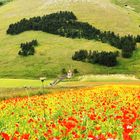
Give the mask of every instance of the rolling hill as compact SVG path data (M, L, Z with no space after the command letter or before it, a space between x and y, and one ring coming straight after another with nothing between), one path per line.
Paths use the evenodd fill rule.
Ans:
M72 1L54 0L56 1L48 0L30 0L26 1L22 0L14 0L5 5L0 7L0 77L27 78L34 78L46 75L48 77L57 76L60 72L62 68L68 69L72 67L73 69L77 68L80 74L96 74L117 73L134 74L140 77L140 44L137 45L138 48L131 59L119 58L119 63L116 67L108 68L107 67L80 62L72 61L71 57L75 51L81 49L94 50L103 51L101 50L110 51L116 51L117 49L107 44L92 40L80 39L71 39L58 36L46 33L39 31L28 31L15 36L7 35L6 31L8 28L9 24L14 23L24 18L28 18L36 16L40 16L45 15L59 11L73 11L78 18L79 21L87 22L100 29L104 31L107 30L113 31L121 35L125 35L130 34L135 35L140 34L140 15L137 6L135 9L127 8L117 1L110 0L106 0ZM22 57L18 56L19 47L20 43L33 40L31 39L38 39L39 45L36 50L36 54L34 56ZM134 3L128 3L131 7L135 4L136 0L134 0ZM136 1L140 4L139 0Z
M113 0L111 1L118 5L120 5L120 6L125 8L128 9L132 10L138 13L140 13L140 0L124 0L126 1L120 0Z

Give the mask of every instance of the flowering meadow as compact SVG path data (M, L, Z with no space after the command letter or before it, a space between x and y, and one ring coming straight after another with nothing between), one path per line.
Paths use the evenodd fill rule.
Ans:
M72 90L59 92L38 96L19 98L10 99L0 102L0 140L140 140L140 86L110 85L105 85L107 86L102 86L91 88Z

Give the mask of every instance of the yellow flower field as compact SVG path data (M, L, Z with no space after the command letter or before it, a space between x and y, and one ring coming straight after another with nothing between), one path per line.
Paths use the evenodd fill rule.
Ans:
M19 98L15 98L3 101L1 101L0 106L0 140L77 140L140 140L140 86L109 85L92 88L82 89L59 92L38 96Z

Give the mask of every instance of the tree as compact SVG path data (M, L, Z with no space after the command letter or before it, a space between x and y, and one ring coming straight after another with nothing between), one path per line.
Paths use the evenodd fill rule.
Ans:
M23 56L34 55L35 51L35 48L34 47L38 45L38 44L37 40L32 40L31 42L21 43L20 47L21 49L18 53L18 54Z
M72 57L73 60L82 61L87 59L88 62L94 64L98 64L103 65L109 67L111 67L117 65L117 60L118 52L109 52L101 51L103 52L93 51L89 51L89 52L85 50L81 50L76 52L75 53ZM87 55L84 55L84 51L86 54ZM82 56L81 58L81 54L83 54Z
M73 72L74 74L78 74L80 72L76 69L74 69Z
M72 57L73 60L81 61L85 61L88 56L88 54L87 50L82 50L75 52L75 53Z
M140 35L137 35L136 39L137 40L135 41L140 43Z
M67 74L67 72L65 68L64 67L61 71L62 74Z
M21 33L25 31L33 30L37 30L62 36L69 38L84 38L89 40L93 40L92 39L100 41L104 43L107 43L119 49L122 49L123 54L122 56L126 57L125 54L129 54L129 58L130 57L132 53L136 48L136 43L139 42L140 42L140 35L137 35L137 37L135 37L131 35L121 37L113 32L109 31L102 31L94 27L88 23L77 21L77 17L75 16L73 12L65 11L60 11L60 12L49 14L51 15L45 15L41 17L40 16L31 18L29 19L25 19L25 18L16 23L12 24L10 24L8 29L7 30L7 34L15 35ZM83 61L85 61L83 57L78 56L79 60L83 59ZM127 46L129 49L129 51L125 49L123 49ZM78 59L76 58L75 58L73 59Z
M125 58L130 58L132 56L133 52L131 47L129 46L123 46L122 51L122 56Z

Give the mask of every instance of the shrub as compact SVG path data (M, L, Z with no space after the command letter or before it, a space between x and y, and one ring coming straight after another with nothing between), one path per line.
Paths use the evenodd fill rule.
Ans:
M80 72L76 69L74 69L73 72L74 74L78 74Z
M67 72L65 68L64 67L61 71L62 74L67 74Z

